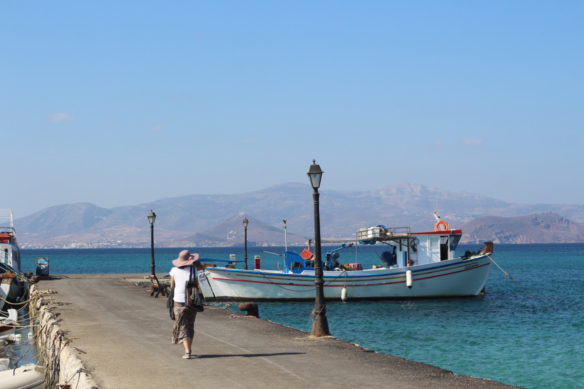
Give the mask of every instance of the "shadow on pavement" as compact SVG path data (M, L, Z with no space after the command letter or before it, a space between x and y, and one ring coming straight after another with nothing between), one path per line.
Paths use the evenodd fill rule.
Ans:
M270 356L293 355L304 354L306 353L298 352L283 352L281 353L271 353L249 354L210 354L200 355L196 358L198 359L207 358L212 358L233 357L266 357Z

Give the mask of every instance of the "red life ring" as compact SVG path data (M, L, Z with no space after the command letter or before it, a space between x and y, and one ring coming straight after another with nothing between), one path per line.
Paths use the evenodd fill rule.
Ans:
M447 222L445 221L439 221L435 224L434 229L436 232L445 231L449 231L449 226ZM442 229L439 227L443 226L444 228Z

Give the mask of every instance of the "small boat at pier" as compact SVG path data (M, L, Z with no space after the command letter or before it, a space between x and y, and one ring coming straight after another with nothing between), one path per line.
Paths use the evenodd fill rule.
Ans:
M17 243L15 229L13 223L12 211L0 210L0 310L4 309L12 303L16 303L22 301L27 296L28 288L28 283L21 273L21 263L19 247Z
M28 364L15 368L10 368L0 371L0 389L31 389L44 387L45 379L45 368L35 364Z
M493 249L492 242L485 243L485 248L478 252L468 252L463 256L455 257L455 251L462 236L461 229L452 229L438 218L433 232L411 232L408 227L388 228L382 225L357 230L355 243L369 245L377 244L384 245L380 257L382 264L365 270L359 263L339 264L337 252L328 253L323 261L324 297L329 300L396 299L421 298L447 298L479 295L483 291L489 274ZM261 269L247 270L222 267L208 267L200 274L201 288L206 299L213 301L239 301L243 300L276 301L313 300L315 296L315 274L313 262L308 256L286 251L284 255L284 270L268 270Z
M50 273L49 263L49 259L46 257L39 257L38 259L37 257L37 262L35 275L39 277L49 277Z

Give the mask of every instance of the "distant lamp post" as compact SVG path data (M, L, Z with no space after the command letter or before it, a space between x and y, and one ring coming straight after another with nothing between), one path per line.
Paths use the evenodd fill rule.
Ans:
M246 216L243 220L244 232L244 269L247 270L248 268L248 242L247 233L249 221L247 217Z
M288 250L287 237L287 219L283 219L284 236L285 250L285 254Z
M151 210L147 215L147 218L150 224L151 240L151 274L153 279L156 283L158 288L159 291L160 289L160 284L156 276L155 270L155 266L154 243L154 224L156 219L156 215L154 211Z
M315 305L313 311L313 322L311 336L320 337L330 335L327 320L323 286L324 286L321 252L320 220L319 207L319 188L323 172L314 159L307 173L309 177L311 185L313 189L314 215L314 228L315 258L314 262L316 294L315 299Z

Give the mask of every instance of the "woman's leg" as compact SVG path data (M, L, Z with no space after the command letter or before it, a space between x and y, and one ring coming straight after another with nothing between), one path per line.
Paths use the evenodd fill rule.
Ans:
M194 325L196 317L196 311L188 311L185 316L186 321L185 330L186 337L182 341L185 352L185 354L191 355L192 349L192 345L194 337Z
M186 338L182 341L185 352L185 354L189 354L190 355L192 350L192 346L193 338Z

